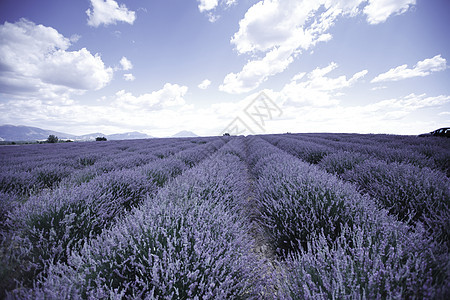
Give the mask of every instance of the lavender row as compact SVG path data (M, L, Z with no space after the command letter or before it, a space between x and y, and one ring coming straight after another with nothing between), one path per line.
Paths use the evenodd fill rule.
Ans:
M144 165L149 162L159 159L168 158L174 155L188 165L191 166L196 163L199 158L204 157L200 154L211 153L211 151L205 149L212 148L209 150L214 150L223 144L223 141L215 138L198 138L185 141L182 141L172 146L157 147L156 149L153 149L151 154L134 156L128 153L121 153L121 156L109 157L108 160L101 160L92 165L90 165L83 169L71 173L69 177L64 180L62 184L69 185L76 185L90 180L96 176L116 170L120 170L133 168ZM193 161L189 161L188 156L192 156Z
M145 141L141 141L143 150L138 151L128 152L129 148L124 146L119 142L109 142L108 147L91 146L87 143L83 143L85 153L78 153L81 147L75 144L73 149L66 149L66 152L61 153L62 150L59 144L53 146L58 149L51 149L50 154L45 151L31 156L26 156L27 160L18 164L14 164L3 166L0 177L0 191L7 193L27 196L31 194L47 188L52 188L63 180L70 181L74 178L75 182L87 178L92 178L97 175L115 170L130 168L145 164L158 158L166 157L183 150L195 147L197 144L185 141L165 143L157 142L153 145ZM119 151L106 152L106 150L123 149ZM22 146L18 149L23 150L31 146ZM36 147L49 145L32 145ZM151 146L146 149L147 144ZM68 147L65 143L62 146Z
M329 147L309 141L304 141L276 136L265 138L281 149L309 163L316 163L328 172L339 175L345 180L356 184L361 192L366 193L378 201L381 206L388 209L390 213L405 221L422 222L438 241L448 243L450 239L450 181L445 174L427 167L418 167L410 164L384 161L359 152L353 152L338 150L334 150Z
M382 144L386 147L397 149L398 148L409 148L419 152L426 153L431 149L434 150L428 154L432 154L444 150L448 152L450 141L446 139L434 137L428 138L419 138L415 136L387 135L385 134L325 134L321 135L316 135L317 137L351 143L362 144Z
M67 256L71 251L79 248L91 238L99 234L113 223L148 197L152 198L156 193L166 182L191 166L182 160L187 155L191 161L197 163L206 158L225 142L218 139L209 143L196 147L196 158L192 154L190 149L178 153L176 157L156 160L146 165L132 169L114 171L97 177L72 189L68 189L64 186L40 195L31 197L27 202L10 213L6 222L7 232L7 238L2 246L9 256L5 264L6 271L16 274L25 286L32 284L34 278L44 271L49 264L67 261ZM5 283L11 284L10 280L5 279Z
M290 154L299 158L302 160L312 164L316 164L320 162L322 158L329 154L333 152L333 150L331 147L323 145L310 141L305 141L290 137L291 136L272 135L267 136L263 136L262 138L277 147L285 151Z
M117 170L131 169L136 167L164 157L168 157L183 150L195 148L201 149L205 147L205 143L209 140L213 143L213 139L194 139L189 141L171 142L177 146L169 147L165 141L166 146L161 146L163 143L157 142L155 147L149 147L154 154L149 154L130 152L104 153L99 151L102 146L93 147L86 144L85 148L98 151L87 154L80 154L75 150L82 148L75 144L71 156L63 156L58 159L60 163L55 164L48 161L46 165L30 169L29 171L1 171L0 176L0 212L2 216L0 220L1 227L8 212L14 207L21 203L25 202L31 195L36 195L47 190L62 186L62 188L69 189L77 185L87 182L100 175ZM83 162L83 168L70 166L70 164L64 163L64 158L68 158L73 161L73 154L78 158L74 160ZM27 158L31 162L40 156L34 157L32 156ZM142 146L146 146L147 141L141 141ZM111 142L111 145L117 148L116 142ZM126 150L124 146L118 143L122 150ZM19 149L23 149L30 146L23 146ZM146 151L145 147L141 147Z
M61 297L74 299L85 298L110 298L193 299L258 298L267 295L271 283L266 277L266 264L254 254L252 238L248 234L249 226L239 208L244 206L248 195L248 186L245 179L248 175L246 165L236 154L242 153L241 141L233 140L234 145L228 146L194 168L188 170L160 190L156 197L147 199L143 206L88 243L79 251L72 252L66 264L50 265L48 280L40 280L38 287L31 290L16 290L16 297L56 299Z
M302 143L306 142L312 144L316 148L323 148L327 149L328 153L331 153L339 150L360 153L369 157L390 162L408 163L420 167L440 168L441 166L436 165L434 159L426 156L426 155L407 148L406 147L393 149L385 146L379 143L375 144L365 143L351 143L340 141L317 138L312 138L307 135L290 135L286 138L291 139L294 144L296 141ZM277 138L281 138L279 135Z
M248 151L254 155L250 160L257 180L258 203L260 211L260 221L270 238L275 251L284 263L287 281L284 286L292 298L322 299L337 298L436 298L449 292L448 279L448 261L449 257L447 249L427 238L427 233L420 227L410 227L388 215L387 211L379 209L373 199L361 195L353 186L340 181L337 177L327 173L288 154L258 138L252 138Z
M88 164L91 156L96 159L100 157L115 155L121 153L150 154L155 149L160 148L164 148L168 146L175 146L187 142L186 140L168 139L152 139L150 140L114 141L104 142L79 143L61 144L28 145L16 146L6 146L0 147L0 161L2 164L2 170L6 167L12 167L16 169L21 169L28 170L49 161L54 162L63 161L67 164L76 168L83 164L83 158L85 157ZM34 159L30 161L31 156Z
M389 210L389 212L404 221L413 222L413 224L418 221L424 224L426 228L437 241L445 243L450 247L450 179L441 172L427 168L419 168L413 165L396 163L397 162L389 163L372 159L369 159L355 165L355 167L344 172L341 176L344 180L354 183L362 193L366 193L378 201L381 206ZM325 168L330 160L323 161Z
M450 177L450 140L443 138L421 138L409 136L379 135L336 134L302 134L300 135L289 135L289 137L317 143L332 147L336 150L340 150L360 153L389 162L409 163L421 167L427 167L440 170L446 172Z
M437 169L447 172L448 177L450 174L450 140L448 139L436 137L426 138L420 138L413 136L378 135L346 135L344 139L340 139L345 142L362 143L369 143L377 145L383 145L383 147L392 148L397 150L411 152L409 151L414 151L431 159L434 163Z
M322 145L311 142L281 138L273 138L272 141L280 148L310 163L317 163L328 172L340 174L343 179L355 183L363 193L367 193L374 198L384 207L402 220L420 221L426 224L426 228L433 234L438 241L448 243L450 236L450 180L440 172L426 167L420 168L413 165L394 162L388 163L384 161L372 158L367 154L339 150L334 152Z
M391 135L385 134L355 134L333 133L318 133L316 134L294 134L293 137L300 137L311 140L323 140L343 142L355 144L371 145L377 145L381 144L386 147L391 148L409 148L419 152L421 152L425 149L443 150L447 150L450 143L449 139L435 137L427 138L421 138L414 136Z
M3 220L7 213L13 207L21 202L26 201L32 194L38 194L43 190L54 188L55 186L64 185L65 188L69 188L91 180L97 176L116 170L130 169L147 163L159 158L168 157L183 150L192 149L196 149L191 151L185 151L183 156L190 155L195 159L197 152L205 148L205 143L214 147L214 143L221 143L220 141L216 141L212 138L198 138L194 139L171 139L170 143L162 138L163 142L156 140L151 140L155 143L148 144L148 141L143 140L138 143L134 140L135 145L132 149L136 150L140 144L143 151L148 151L149 148L154 154L149 154L130 152L105 153L103 148L114 149L119 148L123 151L128 149L128 146L124 145L122 141L116 142L111 142L108 147L103 146L104 142L98 145L90 146L85 142L82 147L77 144L72 144L74 148L69 156L62 155L58 158L59 164L54 164L47 160L47 164L39 167L31 168L27 171L8 171L2 170L0 173L0 210ZM83 169L75 168L64 162L64 158L72 161L74 155L83 167ZM34 160L39 159L40 155L34 155L27 158L31 165ZM90 154L79 154L78 149L90 150ZM22 150L30 146L23 146L16 149ZM186 162L184 158L184 161L192 166L192 162ZM47 145L33 145L38 147ZM168 144L173 144L173 147L169 147Z
M157 140L140 140L140 149L136 143L133 147L123 142L132 142L137 143L137 141L116 141L104 143L86 143L43 145L32 145L38 148L43 148L30 153L29 146L12 147L4 149L0 148L4 153L2 165L0 169L2 173L10 171L23 172L29 172L41 167L51 165L59 165L76 170L93 165L103 164L113 161L120 165L115 168L126 167L126 160L130 164L135 160L137 164L142 164L142 161L158 158L166 157L173 154L176 149L185 149L194 147L197 145L196 141L178 140L174 139L170 141L166 140L161 141ZM21 155L19 160L14 159L14 155Z

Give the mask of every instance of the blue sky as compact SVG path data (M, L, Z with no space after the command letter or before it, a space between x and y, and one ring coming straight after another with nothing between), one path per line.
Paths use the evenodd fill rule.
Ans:
M416 134L450 125L450 40L448 35L450 2L443 0L274 0L267 1L233 0L63 0L1 0L0 5L0 124L28 125L75 134L102 132L107 134L137 130L158 137L168 136L182 130L190 130L200 135L216 135L238 128L239 133L338 132ZM260 103L268 103L278 109L271 112ZM261 102L261 91L267 98Z

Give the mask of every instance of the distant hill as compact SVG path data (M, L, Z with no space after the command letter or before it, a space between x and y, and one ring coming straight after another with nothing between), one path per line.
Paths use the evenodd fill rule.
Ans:
M55 135L59 137L57 138L64 139L73 139L76 137L73 135L64 133L50 130L43 129L35 127L25 126L3 125L0 128L0 140L9 141L30 141L43 140L47 139L49 135Z
M89 133L91 134L87 134L79 136L74 137L74 140L81 141L93 141L98 137L108 137L105 134L101 133Z
M194 133L190 131L181 131L177 133L172 136L173 137L197 137L199 136Z
M96 139L96 137L105 137L109 140L141 139L152 138L152 136L142 133L134 131L135 132L130 132L107 135L100 133L92 133L78 136L70 134L28 126L1 125L0 128L0 141L31 141L46 140L49 135L56 135L60 139L69 139L77 141L92 141Z
M108 140L117 140L136 139L140 139L153 138L153 137L144 133L136 132L138 131L132 131L134 132L129 132L118 134L113 134L105 136Z

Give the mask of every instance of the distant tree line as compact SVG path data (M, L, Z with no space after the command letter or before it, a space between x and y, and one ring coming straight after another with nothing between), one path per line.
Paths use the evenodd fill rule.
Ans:
M46 141L42 142L43 141L38 141L39 144L46 143L50 143L67 142L73 142L73 141L69 139L65 140L63 140L59 139L56 135L49 135Z
M58 137L55 135L49 135L49 137L47 139L47 143L57 143L58 141Z

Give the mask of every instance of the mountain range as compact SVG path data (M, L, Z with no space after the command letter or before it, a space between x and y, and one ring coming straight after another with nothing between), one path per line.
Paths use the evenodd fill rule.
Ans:
M49 135L54 135L63 140L67 140L68 139L76 141L90 141L94 140L98 137L105 137L109 140L143 139L152 138L155 137L136 131L106 135L102 133L93 133L82 135L76 135L44 129L36 127L7 125L2 125L0 128L0 141L39 141L46 140ZM198 137L195 133L188 131L180 131L171 137Z
M173 137L197 137L199 136L194 133L190 131L181 131L177 133L172 136Z

